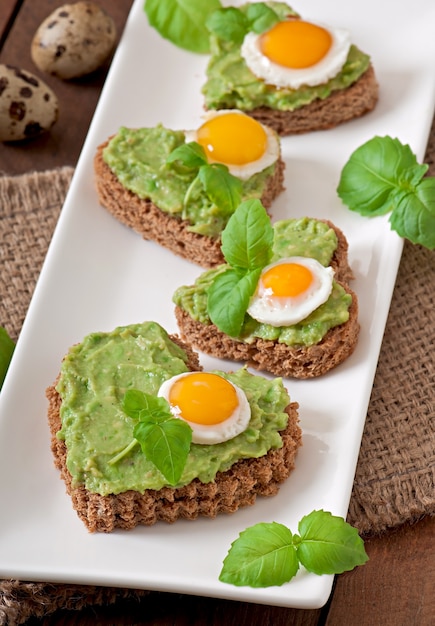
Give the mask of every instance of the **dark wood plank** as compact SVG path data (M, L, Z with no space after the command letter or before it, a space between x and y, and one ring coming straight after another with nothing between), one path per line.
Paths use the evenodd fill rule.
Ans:
M15 9L19 3L19 0L1 0L0 21L0 45L6 33L5 30L8 26L13 14Z
M60 611L42 620L30 620L26 626L96 626L114 626L184 626L315 626L319 625L320 611L306 611L258 605L175 594L152 593L139 602L131 601L120 602L108 607L90 607L79 612L67 611Z
M434 547L435 527L435 518L427 517L414 525L406 524L381 536L366 541L366 548L370 559L364 566L342 575L337 578L333 599L325 626L341 626L349 624L355 626L432 626L435 622L435 551Z
M0 172L8 174L19 174L34 170L41 171L64 165L75 165L77 161L107 73L108 65L89 76L69 81L64 81L40 72L33 63L30 55L31 41L40 23L56 8L62 4L55 0L25 0L21 8L0 54L0 62L18 66L38 76L52 88L59 100L59 119L49 132L36 139L20 142L0 144ZM132 0L99 0L98 4L110 14L117 25L118 37L122 32L125 22L132 4ZM12 1L7 0L7 7Z

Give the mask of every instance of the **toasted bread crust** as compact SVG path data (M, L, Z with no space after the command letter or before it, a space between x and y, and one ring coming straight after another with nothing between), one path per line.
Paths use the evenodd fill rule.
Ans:
M334 91L330 96L324 99L317 99L310 103L292 111L281 111L265 107L259 107L245 112L262 123L270 127L281 136L304 133L332 128L340 124L363 115L374 109L379 97L379 87L374 70L371 64L364 74L354 83L347 88Z
M143 199L124 187L103 159L102 153L109 141L98 146L94 161L95 182L100 204L104 207L117 219L140 234L144 239L152 240L180 256L205 268L210 268L220 264L224 261L221 249L221 239L195 233L189 230L189 223L165 212L160 209L148 198ZM285 164L280 156L274 174L269 178L261 200L266 209L270 207L273 200L284 188L283 184Z
M172 523L182 518L194 520L201 516L213 518L220 513L233 513L241 507L254 504L257 496L274 496L279 490L280 484L287 479L293 468L298 448L302 445L302 435L298 420L298 403L292 403L287 406L286 411L289 417L286 429L280 432L284 445L279 449L270 450L266 455L256 459L247 459L238 461L227 471L218 473L214 481L205 484L196 479L186 486L178 488L165 487L160 490L147 490L143 493L130 490L122 493L103 496L89 491L82 485L73 485L71 475L66 466L67 449L64 441L57 438L57 433L61 427L60 411L61 398L55 388L56 382L45 391L48 401L48 419L51 435L51 447L54 458L54 463L66 485L66 489L72 500L73 507L90 532L111 532L116 528L131 529L139 525L152 525L159 521ZM200 369L197 355L176 337L170 336L192 356L190 365L192 370Z
M354 275L348 260L348 242L342 230L329 220L318 220L327 224L335 232L337 240L337 245L330 263L330 265L334 270L334 276L337 281L343 283L347 283L353 279Z
M358 303L357 296L346 284L342 283L343 288L352 295L352 302L349 312L349 318L347 322L329 330L320 343L310 346L300 346L294 347L275 341L256 339L250 344L231 338L221 331L213 324L204 324L191 318L184 310L177 306L174 311L182 339L197 349L214 357L242 361L254 368L272 373L277 376L301 379L313 378L324 374L341 363L352 354L357 343L359 331L358 314Z

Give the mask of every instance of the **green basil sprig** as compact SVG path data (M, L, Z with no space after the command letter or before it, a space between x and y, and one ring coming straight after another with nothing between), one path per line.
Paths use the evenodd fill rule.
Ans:
M133 389L126 392L123 401L123 410L128 416L137 421L133 431L134 439L118 454L110 460L108 464L115 464L125 456L139 443L144 454L159 470L171 486L177 484L182 474L190 449L192 437L192 429L185 421L173 417L170 410L170 406L166 399L150 395L138 390Z
M191 194L196 185L201 184L209 200L214 204L226 215L231 215L239 204L242 198L243 188L241 180L231 174L226 165L217 163L209 163L204 150L202 146L195 142L189 142L179 146L172 151L167 159L167 163L171 164L176 162L186 168L197 171L196 175L189 187L184 198L184 205L187 205Z
M145 0L144 9L150 25L163 37L179 47L193 52L205 54L209 53L209 33L204 25L210 13L222 7L220 0Z
M293 534L289 528L279 523L259 523L243 531L233 543L224 561L219 580L237 586L263 587L280 586L293 578L301 565L308 571L318 575L327 574L338 574L363 564L368 560L363 541L356 530L343 519L323 510L316 510L302 518L298 525L298 534Z
M228 7L217 10L210 14L206 22L206 26L210 32L225 41L230 41L240 45L243 41L246 34L250 31L260 34L269 29L275 24L281 20L274 10L261 1L247 5L246 13L235 7Z
M337 192L342 201L352 210L366 216L374 216L390 213L390 225L400 236L429 249L435 249L435 177L425 177L429 165L419 163L408 145L402 144L397 138L375 136L353 152L342 170Z
M193 52L206 54L210 52L210 32L224 40L241 43L247 31L253 31L259 34L269 29L282 18L269 6L263 2L252 2L243 12L235 7L223 7L219 0L145 0L144 9L150 25L163 37L179 47Z
M5 328L0 326L0 390L4 380L15 348L15 344L9 335Z
M222 242L221 249L224 257L229 267L215 277L209 289L207 299L207 311L212 322L223 332L230 336L236 337L240 332L249 303L251 297L255 291L262 269L268 264L272 256L273 230L269 217L260 200L252 199L241 203L230 218L222 234Z

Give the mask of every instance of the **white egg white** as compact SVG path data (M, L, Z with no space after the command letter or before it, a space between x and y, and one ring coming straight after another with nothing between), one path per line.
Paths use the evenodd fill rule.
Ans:
M276 162L280 155L280 141L278 136L273 130L263 124L262 126L267 136L267 143L265 152L260 158L254 161L241 165L236 164L224 163L228 168L231 174L242 180L247 180L255 174L262 171ZM204 122L215 117L232 113L244 114L239 111L231 109L217 111L209 111L203 116ZM185 133L186 142L197 142L197 130L187 130ZM213 161L211 158L209 162L222 163L222 161Z
M331 267L324 267L316 259L301 257L288 257L271 264L263 269L256 292L252 298L247 311L250 316L260 322L276 327L293 325L303 320L328 299L332 290L334 271ZM295 297L278 297L271 294L269 289L265 288L262 282L262 276L268 269L283 263L298 263L310 269L314 277L313 282L305 292Z
M278 87L289 87L293 89L297 89L304 85L313 86L325 83L330 79L337 75L342 68L347 58L350 46L350 36L348 31L344 29L334 28L317 23L316 25L326 29L332 35L332 45L326 55L316 64L307 68L297 69L287 68L273 62L262 53L260 46L260 35L253 32L247 33L241 47L241 54L252 73L258 78L262 79L268 84Z
M204 425L184 420L189 424L192 429L192 442L198 444L209 444L207 445L222 443L235 437L246 430L251 417L251 409L245 393L241 388L228 381L234 388L236 392L238 401L238 405L231 416L224 421L218 424L208 425ZM190 375L189 371L172 377L163 383L158 392L158 396L163 397L169 402L170 389L176 380ZM174 416L183 419L180 414L178 407L170 407Z

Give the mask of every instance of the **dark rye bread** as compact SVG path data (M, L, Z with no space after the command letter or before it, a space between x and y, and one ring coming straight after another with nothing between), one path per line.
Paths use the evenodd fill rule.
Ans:
M159 490L147 490L143 493L131 490L122 493L104 496L88 491L82 484L73 485L71 475L67 468L67 449L64 441L57 438L57 433L61 427L60 411L61 398L55 388L56 382L45 391L48 401L48 419L51 435L51 446L55 466L60 472L72 501L73 507L82 521L90 532L110 532L117 528L129 530L139 525L152 525L159 521L172 523L180 519L194 520L201 516L214 518L220 513L233 513L241 507L254 504L258 495L265 496L276 495L282 482L286 480L294 467L296 454L302 443L302 435L298 418L298 403L292 402L285 408L289 417L286 429L280 432L283 443L282 448L271 450L263 457L237 461L228 471L218 473L214 481L209 483L203 483L196 478L189 484L179 488L165 487ZM169 337L183 348L189 356L189 367L193 372L201 369L197 355L176 336Z
M366 71L357 81L347 88L334 91L331 95L324 99L319 98L308 104L291 111L282 111L264 107L243 111L257 120L273 129L281 136L304 133L332 128L342 123L361 116L373 110L378 100L379 88L373 67L371 64Z
M249 344L230 337L221 331L213 323L206 324L194 320L179 306L175 306L175 314L181 337L192 346L205 353L220 358L244 362L257 369L266 371L278 376L301 379L318 377L338 365L351 355L356 346L359 333L358 310L358 300L356 295L347 284L354 276L348 261L348 242L343 232L329 220L321 220L336 232L337 246L330 264L335 273L334 278L352 297L352 304L349 310L349 318L347 322L329 330L320 343L307 347L303 346L293 347L274 341L258 339Z
M266 371L278 376L301 379L313 378L324 374L341 363L352 354L356 346L359 332L358 313L358 303L356 295L346 284L341 283L348 293L352 294L352 302L349 312L349 320L345 323L330 329L320 343L308 347L302 346L292 347L275 341L256 339L249 344L230 337L221 331L212 323L204 324L191 318L184 310L176 306L175 313L181 337L199 350L214 357L243 362L256 369Z
M100 203L118 220L138 233L146 240L152 240L180 256L205 268L211 268L223 262L220 237L216 238L191 232L187 221L171 215L161 210L149 199L140 197L124 187L103 159L103 151L109 140L98 147L94 161L94 167L96 187ZM265 209L269 208L277 195L285 189L283 185L285 165L280 155L273 175L269 178L261 199Z

